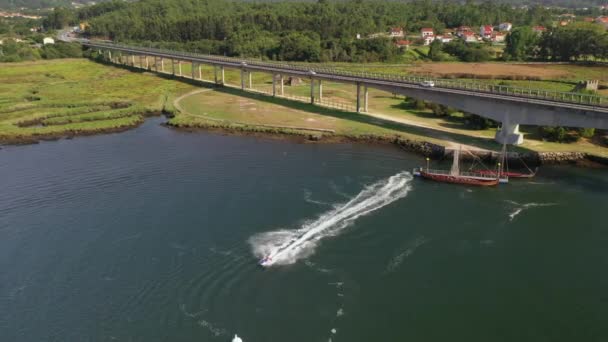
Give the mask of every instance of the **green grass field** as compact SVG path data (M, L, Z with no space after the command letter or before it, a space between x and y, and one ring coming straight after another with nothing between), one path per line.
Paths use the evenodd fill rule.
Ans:
M267 94L244 92L234 88L210 89L183 98L179 103L182 110L171 120L172 124L182 127L211 126L235 126L253 128L267 126L304 128L298 131L303 134L311 133L307 129L333 130L338 135L353 137L370 135L386 137L398 136L405 139L431 142L452 147L461 144L473 148L499 150L500 146L493 139L496 129L478 130L468 129L460 119L451 117L439 117L427 110L415 110L403 108L403 97L396 97L389 93L370 89L369 114L354 114L355 90L353 85L323 82L323 105L332 105L333 109L268 96L272 88L271 77L260 74L253 74L253 89ZM535 128L523 129L526 134L525 143L516 149L523 151L556 152L554 151L585 152L608 157L608 148L602 146L585 139L573 144L560 144L538 140L535 136ZM285 96L304 100L310 97L310 83L304 79L302 84L295 86L285 86ZM239 74L235 74L232 84L236 85L240 84ZM345 110L334 109L336 103L345 104Z
M400 137L406 139L431 142L449 146L463 145L485 149L499 150L500 146L492 140L496 130L470 130L456 117L438 117L427 110L412 110L403 106L403 97L372 89L369 94L369 114L354 114L355 86L346 84L324 82L322 106L288 100L294 98L306 101L310 96L310 82L304 78L298 85L284 87L286 98L274 98L267 96L272 91L272 79L270 75L259 73L252 74L253 91L266 93L243 92L233 87L240 87L240 70L226 69L225 82L232 86L218 89L199 87L178 78L160 77L152 73L105 65L82 59L5 64L0 65L0 142L15 143L69 135L116 131L137 126L146 114L164 111L175 112L174 103L177 98L180 108L170 123L180 127L215 126L234 126L249 128L278 128L278 133L287 131L305 134L333 131L335 136L354 137L374 136L388 138ZM533 129L519 150L550 151L579 151L608 156L608 149L587 140L574 144L560 144L534 140ZM204 65L202 69L203 80L213 80L213 69ZM182 64L182 74L191 76L191 65ZM165 65L165 71L170 71L170 65ZM315 96L319 95L317 86Z
M0 64L0 142L28 142L46 138L52 138L68 135L120 130L135 126L142 121L145 114L159 113L164 109L171 110L174 97L194 88L182 82L167 80L151 74L144 74L98 64L85 59L73 59L3 64Z

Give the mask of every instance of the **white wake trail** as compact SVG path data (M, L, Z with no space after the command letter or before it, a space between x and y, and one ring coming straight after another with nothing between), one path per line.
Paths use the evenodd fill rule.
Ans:
M518 216L523 211L531 208L540 207L554 206L558 204L556 203L534 203L536 202L521 204L511 200L507 200L505 201L509 203L516 207L509 215L509 221L513 221L517 215Z
M402 172L364 188L359 194L344 204L338 205L315 220L307 223L295 230L282 230L256 234L249 239L254 255L260 258L269 257L271 261L266 265L282 265L294 263L298 260L309 256L313 253L318 241L326 237L335 235L355 221L359 217L370 213L406 196L411 188L409 184L412 179L411 173Z

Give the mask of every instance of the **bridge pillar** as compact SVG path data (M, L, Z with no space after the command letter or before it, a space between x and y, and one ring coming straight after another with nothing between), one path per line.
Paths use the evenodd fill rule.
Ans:
M172 72L172 76L173 74L175 77L176 72L175 71L175 60L173 59L171 59Z
M276 95L276 86L277 74L272 74L272 96L275 97Z
M364 95L363 100L364 102L363 106L363 110L364 112L368 112L368 88L366 85L364 88Z
M249 88L252 89L253 89L252 82L252 72L250 71L248 72L248 76Z
M361 85L358 81L357 83L356 98L356 112L359 113L360 113L361 109Z
M201 80L203 80L202 77L202 65L200 64L198 64L198 74L199 80L203 81Z
M195 80L195 70L196 66L194 62L192 62L191 69L191 79L194 80Z
M180 77L182 77L183 76L182 71L182 65L181 60L178 60L179 76Z
M282 73L280 76L280 92L281 96L284 96L284 77Z
M241 69L241 90L244 90L245 88L245 70L243 69Z
M314 86L315 82L314 78L311 77L310 80L310 103L313 104L314 104L315 100L315 95L314 97L315 92L315 88Z
M162 72L164 73L164 58L161 57L160 59L161 71Z
M135 55L131 55L131 66L134 67L135 67Z
M518 145L523 143L523 134L519 132L519 124L513 123L509 120L509 116L505 114L505 117L502 122L500 130L496 132L495 139L496 141L502 144L507 144Z
M320 78L318 81L319 96L318 98L320 103L322 100L323 86L322 81Z
M145 57L145 65L146 65L145 69L147 70L151 70L147 54Z
M111 63L112 59L112 55L110 50L108 50L108 59Z

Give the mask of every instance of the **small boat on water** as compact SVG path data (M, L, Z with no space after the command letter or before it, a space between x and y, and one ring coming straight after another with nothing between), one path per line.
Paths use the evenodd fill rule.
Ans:
M272 260L270 256L265 256L265 257L261 259L257 264L263 267L267 267L271 265Z
M427 157L427 167L414 168L413 173L415 175L427 179L440 182L478 186L495 186L501 183L508 183L508 176L501 173L500 170L500 162L497 170L487 170L491 173L484 173L476 171L466 171L464 172L460 170L460 156L461 150L454 150L453 155L453 162L450 170L430 169L429 164L429 160Z

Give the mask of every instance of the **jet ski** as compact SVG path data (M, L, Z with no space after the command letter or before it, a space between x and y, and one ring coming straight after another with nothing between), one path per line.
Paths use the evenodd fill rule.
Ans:
M265 256L265 257L261 259L258 263L260 266L265 267L270 266L272 260L270 256Z

